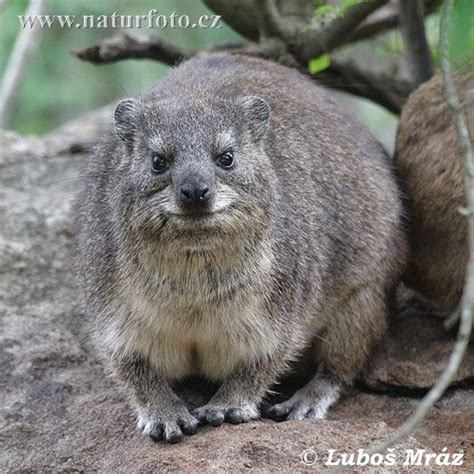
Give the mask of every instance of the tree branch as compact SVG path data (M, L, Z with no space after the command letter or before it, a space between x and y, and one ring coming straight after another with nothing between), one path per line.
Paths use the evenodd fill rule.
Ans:
M267 0L204 0L205 4L217 14L221 15L225 22L249 40L255 41L259 40L259 16L255 15L255 11L262 12L261 4ZM355 30L344 38L343 45L366 39L387 31L399 25L398 8L398 0L390 0L387 4L369 15ZM277 0L268 12L272 13L274 6L278 6L278 13L287 28L294 28L298 27L298 31L302 30L310 23L314 7L310 1L298 0ZM441 3L441 0L423 0L425 15L433 13Z
M267 36L274 35L284 40L288 43L297 35L299 30L304 24L303 22L294 24L289 23L286 18L282 17L276 5L275 0L256 0L256 6L259 12L260 19L261 23L263 18L265 30L263 31Z
M298 22L290 21L279 12L275 0L254 0L258 12L260 35L267 37L272 35L280 38L287 44L288 48L297 58L299 62L304 63L311 59L319 56L345 44L347 36L366 18L373 12L386 4L389 0L365 0L346 9L343 16L334 19L326 24L314 26L300 19Z
M399 24L399 12L397 3L391 3L370 15L364 22L349 35L347 37L345 42L348 44L362 40L368 39L385 32L398 26ZM435 12L441 3L441 0L424 0L422 9L425 16Z
M266 0L204 0L204 2L212 11L221 16L226 23L236 31L249 40L256 41L261 37L261 22L262 4ZM311 19L314 9L314 3L310 0L277 0L277 4L279 12L288 27L302 26L308 24Z
M449 32L454 0L445 0L442 11L440 30L440 42L441 66L444 83L444 90L446 99L451 112L463 156L466 194L468 198L468 219L470 254L470 258L467 269L467 275L462 304L461 320L457 338L446 368L433 387L418 405L414 413L397 431L393 436L366 452L370 455L384 451L398 442L403 438L413 432L418 425L425 417L428 412L442 396L457 373L467 348L473 324L474 291L474 156L468 130L454 82L449 57Z
M313 10L308 8L308 2L304 0L279 1L278 6L274 0L243 0L237 14L237 18L245 18L245 27L250 33L254 27L260 31L259 43L248 42L241 45L219 46L211 50L223 51L261 57L283 63L289 66L296 67L307 74L307 62L325 51L342 46L346 41L349 34L370 14L386 5L389 0L367 0L356 4L346 10L344 16L336 18L324 25L309 30L307 26ZM372 100L392 112L398 114L413 88L408 82L393 79L386 75L362 71L352 64L334 62L330 67L312 78L319 83ZM122 34L105 39L88 48L75 52L79 58L99 64L130 58L144 58L157 60L169 65L173 65L180 60L190 57L193 53L181 50L153 36L132 37ZM225 21L229 16L231 23L236 19L232 16L236 11L235 0L205 0L211 8L223 15ZM260 12L256 15L243 15L253 10Z
M395 79L383 74L376 74L361 70L354 65L333 60L330 67L316 75L311 76L313 80L328 87L350 93L373 101L386 108L393 113L398 114L413 88L409 82ZM94 45L74 53L80 59L98 64L104 64L120 60L142 58L157 60L169 65L173 65L182 59L191 57L193 53L181 50L152 36L136 37L132 38L123 34L119 34L100 41ZM302 73L308 74L306 67L298 62L287 50L285 43L281 40L274 38L269 38L260 43L247 42L249 43L217 46L211 50L236 54L243 54L277 61L291 67L298 67Z
M467 199L467 209L458 210L467 217L468 225L468 231L470 251L470 259L468 263L463 299L461 306L447 322L448 324L460 319L462 327L464 319L469 319L471 326L474 315L474 161L473 140L470 136L468 125L465 118L455 85L449 55L449 44L450 26L449 21L452 15L454 0L448 0L443 7L441 20L442 24L440 41L441 63L441 68L443 79L444 92L448 106L450 110L454 127L456 131L463 161L464 177L464 186Z
M363 71L353 64L339 62L332 59L330 66L313 77L314 80L323 85L350 93L357 96L368 99L382 106L394 114L400 114L401 110L409 95L413 91L414 87L409 81L399 80L395 79L384 74L377 74L367 71Z
M133 37L123 33L120 33L101 40L94 45L80 50L74 51L73 54L79 58L97 64L101 64L113 62L126 59L150 59L157 60L171 66L184 59L189 58L190 54L163 40L155 36L149 35L137 37Z
M414 84L419 85L429 79L433 76L433 69L431 61L431 56L425 32L424 23L423 5L421 0L399 0L399 8L400 24L403 38L408 59L408 64Z
M339 17L331 21L326 25L321 26L300 32L297 39L298 45L298 51L297 56L301 62L308 61L332 50L346 43L347 36L359 26L361 22L373 12L386 4L388 0L370 0L356 4L346 10L343 17ZM289 41L293 41L293 38L288 38Z

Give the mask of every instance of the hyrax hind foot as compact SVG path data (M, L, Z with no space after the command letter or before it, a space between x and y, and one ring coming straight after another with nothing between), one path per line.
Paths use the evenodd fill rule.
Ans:
M165 441L171 443L175 443L181 441L185 435L192 435L197 432L199 423L197 419L189 413L188 409L184 405L178 404L166 413L160 415L156 415L147 410L139 410L138 417L138 428L142 430L144 434L149 435L152 440L156 442L161 441Z
M233 406L225 405L218 402L216 403L211 402L204 406L198 408L193 411L193 413L199 420L203 424L209 424L213 426L220 426L224 421L229 423L236 424L244 423L250 421L250 420L259 418L259 413L256 404L248 402Z
M287 401L273 405L266 405L262 407L262 415L279 421L288 420L319 419L325 419L329 409L340 397L344 384L335 377L327 373L318 372L312 380L308 384L298 391Z

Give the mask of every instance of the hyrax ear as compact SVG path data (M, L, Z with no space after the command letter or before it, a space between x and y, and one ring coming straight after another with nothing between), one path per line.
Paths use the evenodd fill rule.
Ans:
M270 120L270 106L263 98L256 96L243 96L238 99L238 103L243 111L244 122L249 129L255 141L261 140L264 136L267 130Z
M138 102L133 99L123 99L117 106L114 113L115 121L115 131L120 139L129 145L133 145L133 137L136 130L136 126L138 106Z

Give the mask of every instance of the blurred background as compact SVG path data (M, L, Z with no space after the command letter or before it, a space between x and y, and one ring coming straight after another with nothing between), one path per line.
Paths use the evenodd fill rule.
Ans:
M26 134L42 134L79 115L125 96L131 96L155 83L167 70L166 66L150 60L130 60L102 65L95 65L81 61L72 55L71 51L89 46L99 39L117 33L119 29L85 29L63 28L56 24L51 28L45 28L40 31L35 49L14 98L13 111L5 127ZM91 1L69 0L48 0L46 14L67 15L109 15L116 11L120 14L146 14L151 9L156 8L160 14L168 15L174 12L196 18L203 14L213 14L200 0L111 0ZM373 69L375 65L400 77L406 76L405 69L403 43L399 30L395 29L370 41L358 43L338 53L356 61L362 67L366 65ZM189 50L226 43L237 42L242 38L225 24L219 29L127 29L128 34L155 34ZM398 118L372 102L337 93L377 135L387 147L391 149ZM18 15L24 14L28 4L28 0L2 0L0 6L0 77L4 71L15 40L20 30ZM452 46L454 56L463 56L467 50L474 48L474 0L458 0L454 17ZM425 18L425 23L434 62L438 62L438 38L439 10ZM322 2L315 0L315 8Z

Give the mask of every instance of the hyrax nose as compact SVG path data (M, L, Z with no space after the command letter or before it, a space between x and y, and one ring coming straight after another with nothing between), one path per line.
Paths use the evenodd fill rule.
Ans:
M180 203L186 208L190 210L198 210L207 206L211 197L211 191L209 187L206 183L200 182L189 182L182 185L180 189L179 196Z

